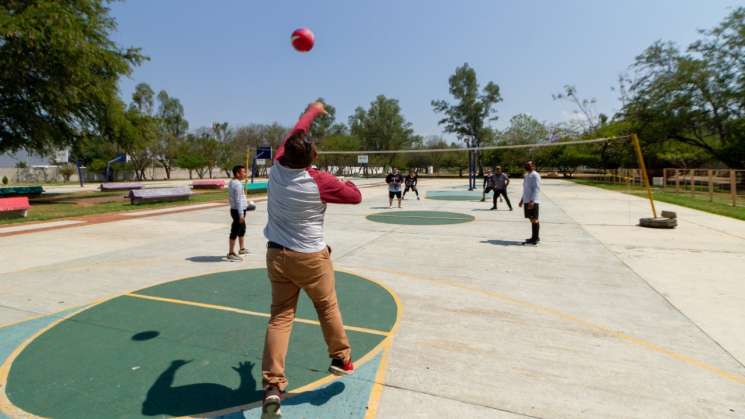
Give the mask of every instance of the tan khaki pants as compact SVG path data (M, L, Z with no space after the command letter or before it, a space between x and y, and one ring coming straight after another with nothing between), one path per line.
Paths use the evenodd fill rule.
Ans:
M351 355L350 345L345 331L337 301L333 268L328 248L318 253L303 253L282 249L268 248L266 257L268 273L272 288L271 316L267 328L262 366L263 385L274 384L284 391L287 385L287 379L285 375L285 361L300 289L304 290L312 301L315 307L330 357L348 359Z

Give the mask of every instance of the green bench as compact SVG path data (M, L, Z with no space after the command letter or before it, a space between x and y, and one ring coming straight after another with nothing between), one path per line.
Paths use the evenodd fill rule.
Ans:
M36 197L41 195L44 191L42 186L14 186L12 187L0 187L0 198L9 197L19 196Z
M267 191L268 182L256 182L252 183L246 183L245 186L245 190L249 192L260 192Z

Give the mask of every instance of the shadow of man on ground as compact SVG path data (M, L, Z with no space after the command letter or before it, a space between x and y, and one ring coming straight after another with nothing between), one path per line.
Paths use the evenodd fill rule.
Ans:
M519 241L505 240L500 240L492 239L494 240L489 240L481 241L481 243L496 245L505 246L522 246L523 242Z
M320 406L325 404L334 397L342 393L345 389L345 384L341 382L337 381L328 386L316 390L308 391L295 395L281 402L283 406L298 405L308 403L314 406Z
M201 263L218 262L222 262L226 261L225 257L223 256L192 256L194 257L189 257L185 259L191 262Z
M238 367L232 367L240 376L240 384L238 388L232 389L220 384L208 383L199 383L173 387L176 370L193 361L175 360L158 378L148 391L142 406L142 414L149 416L163 415L174 416L185 416L209 412L246 404L261 400L262 392L258 390L256 381L252 374L254 364L249 362L241 362Z

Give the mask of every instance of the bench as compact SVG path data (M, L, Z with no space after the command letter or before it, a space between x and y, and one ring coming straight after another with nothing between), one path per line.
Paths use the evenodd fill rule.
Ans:
M198 180L193 180L192 185L193 189L222 189L225 185L225 181L221 179L202 179Z
M269 182L257 182L253 183L246 183L245 188L246 192L258 192L267 191L268 183Z
M99 187L101 191L115 191L134 190L143 189L143 185L136 183L102 183Z
M183 187L161 188L130 190L128 196L132 205L138 204L144 202L169 201L182 200L182 199L186 200L190 199L192 192L188 186Z
M13 217L26 217L30 208L30 205L28 197L22 197L0 198L0 216L12 218Z
M19 196L34 197L40 196L44 191L42 186L15 186L13 187L0 187L0 198L9 197Z

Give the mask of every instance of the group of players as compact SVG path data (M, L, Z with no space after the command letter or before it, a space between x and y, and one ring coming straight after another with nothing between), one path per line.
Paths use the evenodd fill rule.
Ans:
M401 208L401 202L405 197L406 193L412 190L416 195L418 201L420 199L417 187L418 177L416 171L410 168L409 174L403 178L397 168L393 168L391 172L386 177L386 183L388 184L389 196L389 208L392 208L393 199L397 197L398 203L398 208ZM402 193L401 189L402 184L406 187Z
M414 169L410 169L408 174L404 178L397 168L393 168L390 173L386 176L386 183L388 184L389 198L389 208L392 208L394 198L397 199L398 208L401 208L401 201L405 200L405 196L411 189L416 195L418 201L420 199L417 187L418 175ZM507 187L510 182L508 175L502 171L501 166L496 166L494 173L489 169L486 170L483 181L483 190L481 202L484 202L488 193L493 192L493 204L490 210L497 210L497 201L501 202L503 197L508 206L509 210L513 210L511 203L507 194ZM402 185L405 187L402 193Z
M526 173L523 184L523 194L518 206L524 207L524 215L531 223L531 237L525 240L524 244L536 245L540 241L539 236L540 225L539 220L540 187L541 179L532 161L527 161L524 166ZM510 183L509 177L500 166L496 166L493 173L490 168L486 170L483 181L483 189L481 202L485 202L487 193L493 192L491 210L497 210L497 203L503 199L511 212L513 208L507 193L507 188ZM397 199L398 208L401 208L401 201L405 199L405 194L411 190L416 194L417 200L421 199L417 188L418 178L416 170L410 169L408 176L402 177L398 169L394 168L386 177L386 182L388 186L389 208L392 208L394 198ZM404 189L402 194L402 184Z

